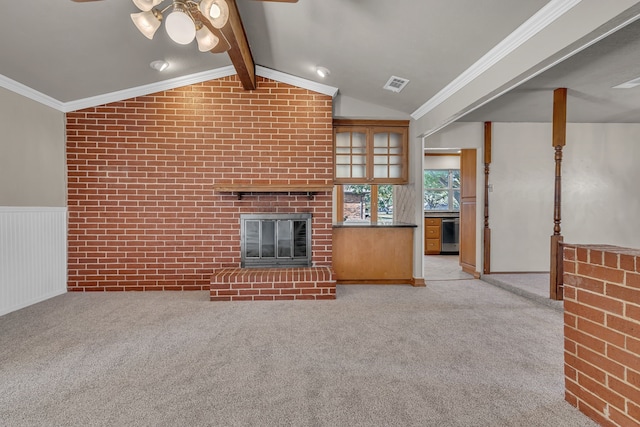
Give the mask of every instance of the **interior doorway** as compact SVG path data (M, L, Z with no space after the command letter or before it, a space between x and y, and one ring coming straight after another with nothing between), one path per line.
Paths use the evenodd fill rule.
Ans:
M461 246L468 240L475 247L475 240L463 235L460 220L462 204L462 166L461 157L464 150L455 148L447 149L424 149L423 172L424 240L423 277L427 280L458 280L474 277L464 272L460 260ZM467 178L475 188L475 175Z

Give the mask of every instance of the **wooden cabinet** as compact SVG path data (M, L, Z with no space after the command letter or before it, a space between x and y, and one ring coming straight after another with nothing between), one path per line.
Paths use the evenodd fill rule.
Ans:
M425 218L424 231L425 229L425 254L439 254L441 251L441 232L442 222L441 218Z
M408 175L408 121L334 120L334 183L339 184L406 184Z
M461 237L460 250L460 264L465 272L472 274L476 277L479 277L479 273L476 269L476 204L477 200L476 193L476 169L477 171L476 149L463 149L461 155L461 192L460 215L460 233Z
M338 283L343 284L414 284L413 277L413 233L415 226L344 226L338 227L334 226L333 232L332 253L333 265Z

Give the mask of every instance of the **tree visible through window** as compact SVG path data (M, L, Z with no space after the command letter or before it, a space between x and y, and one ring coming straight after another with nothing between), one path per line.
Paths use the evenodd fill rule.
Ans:
M424 210L431 211L459 211L460 207L460 169L441 170L431 169L424 169Z
M342 185L344 202L343 211L343 221L356 220L370 220L374 217L377 222L389 222L393 220L393 185ZM372 213L371 206L377 207L375 212Z

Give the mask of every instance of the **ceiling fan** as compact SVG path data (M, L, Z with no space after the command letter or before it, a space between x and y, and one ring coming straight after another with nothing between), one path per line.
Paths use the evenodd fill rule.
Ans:
M138 29L145 37L152 39L164 19L166 32L174 42L181 44L190 44L195 38L199 51L215 53L227 52L237 72L244 89L251 90L256 89L255 76L255 67L244 29L235 0L132 0L141 12L130 15L133 22ZM299 0L255 0L262 1L295 3ZM71 0L75 2L89 2L102 0ZM166 18L162 17L168 10ZM168 4L163 8L162 3Z

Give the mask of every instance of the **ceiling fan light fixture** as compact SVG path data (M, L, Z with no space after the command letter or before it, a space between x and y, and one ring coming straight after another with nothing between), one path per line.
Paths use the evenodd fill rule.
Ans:
M221 14L221 10L219 6L218 5L214 3L215 4L212 4L209 15L211 18L215 19L219 18Z
M196 39L198 46L199 51L206 52L212 50L219 42L219 38L210 31L206 26L199 22L199 27L196 31Z
M316 74L321 78L325 78L330 74L330 70L329 70L325 67L321 66L317 66L315 72L316 70Z
M215 28L220 29L225 26L229 18L229 7L226 0L202 0L198 6L200 11L211 23Z
M153 39L154 34L160 26L162 19L162 15L157 10L153 9L151 10L137 13L133 13L130 15L133 22L138 29L143 35L149 39Z
M170 38L176 43L184 45L191 43L194 39L196 35L196 30L194 22L190 15L186 11L181 4L176 2L173 10L167 17L165 21L165 29Z
M149 11L154 7L161 3L164 0L133 0L133 3L142 11Z

